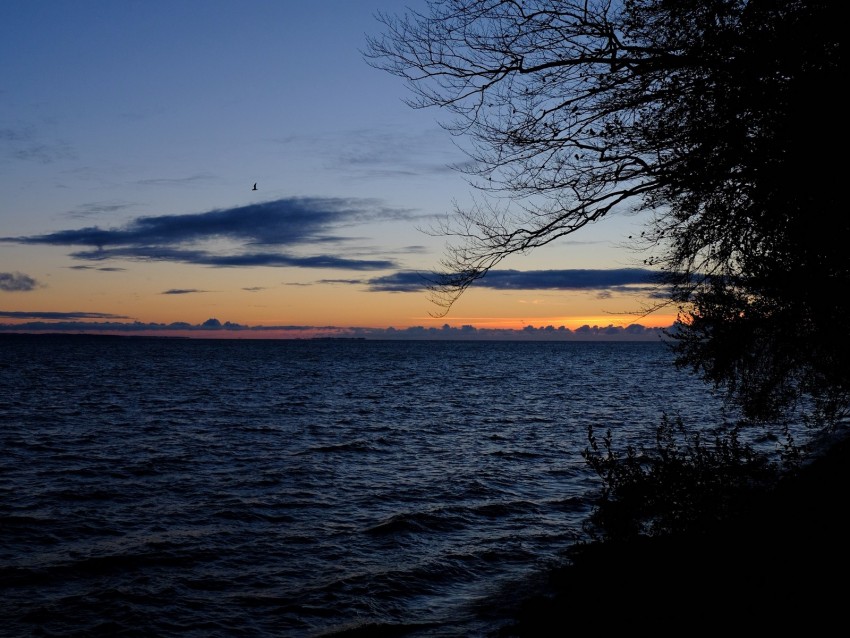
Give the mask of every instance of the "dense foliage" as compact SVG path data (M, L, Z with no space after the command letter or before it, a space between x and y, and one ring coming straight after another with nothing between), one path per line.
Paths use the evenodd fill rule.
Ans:
M639 536L660 536L707 529L746 510L749 504L774 486L780 475L797 469L801 453L790 436L786 436L779 455L773 460L741 440L737 427L706 440L699 432L689 433L680 418L672 419L665 415L657 429L654 448L637 448L628 445L625 450L615 451L610 430L599 441L591 428L589 435L589 446L583 454L589 465L603 481L601 495L584 527L591 537L611 541L626 540Z

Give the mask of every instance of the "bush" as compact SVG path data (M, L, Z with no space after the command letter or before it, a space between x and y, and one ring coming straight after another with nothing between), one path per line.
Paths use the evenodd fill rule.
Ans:
M705 441L701 432L688 433L680 417L673 420L665 414L656 430L654 451L627 445L624 453L614 450L610 429L599 442L591 426L588 434L589 446L583 453L585 460L604 482L601 495L584 527L592 539L612 541L633 539L639 536L656 536L708 530L717 523L743 511L752 500L774 486L782 471L796 464L800 456L790 436L777 462L740 440L740 425L736 425L710 442Z

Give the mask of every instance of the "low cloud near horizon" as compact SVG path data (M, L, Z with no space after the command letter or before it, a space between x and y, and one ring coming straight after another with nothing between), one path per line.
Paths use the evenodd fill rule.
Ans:
M236 338L243 336L251 338L291 339L306 338L419 339L508 340L651 340L663 338L666 329L646 327L640 324L624 326L592 326L588 325L572 330L563 326L526 326L522 329L477 328L470 325L455 327L445 324L441 327L377 328L292 325L268 326L249 326L211 318L200 324L191 324L186 322L158 323L107 321L80 321L80 319L127 319L121 316L96 313L9 312L0 310L0 317L52 320L12 324L0 324L0 333L54 333L136 335L174 334Z
M88 312L68 312L22 311L6 311L0 310L0 318L31 319L54 319L58 320L93 319L128 319L127 315L118 315L106 313ZM0 330L7 329L13 329L21 325L0 324ZM84 326L96 324L91 324L85 323Z

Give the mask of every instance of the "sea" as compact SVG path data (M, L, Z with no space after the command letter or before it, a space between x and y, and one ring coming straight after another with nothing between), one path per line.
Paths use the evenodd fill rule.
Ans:
M70 335L3 335L0 346L0 636L148 636L165 637L492 636L509 621L517 603L544 585L546 572L561 561L570 545L587 538L583 527L602 484L583 459L590 430L611 431L615 446L650 444L663 414L682 416L687 424L708 428L723 422L721 399L703 382L674 366L671 352L663 342L392 341L357 339L277 340L174 339Z

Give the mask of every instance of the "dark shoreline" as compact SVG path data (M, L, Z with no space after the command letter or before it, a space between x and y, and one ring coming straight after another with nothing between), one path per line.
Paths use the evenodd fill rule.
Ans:
M850 574L850 538L845 510L850 486L850 437L843 437L818 455L795 475L781 480L772 494L740 517L720 523L713 529L667 538L644 538L624 544L590 543L574 547L568 566L554 570L549 576L547 592L522 602L513 622L494 634L500 638L534 638L567 635L581 618L602 630L668 632L680 635L750 628L761 632L770 627L811 632L820 628L831 633L846 620L847 579Z

